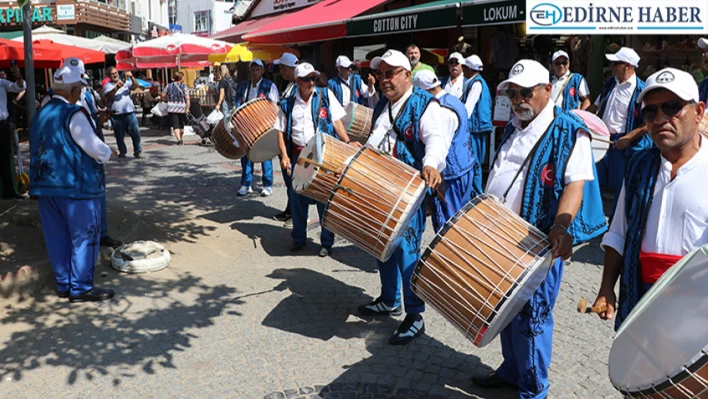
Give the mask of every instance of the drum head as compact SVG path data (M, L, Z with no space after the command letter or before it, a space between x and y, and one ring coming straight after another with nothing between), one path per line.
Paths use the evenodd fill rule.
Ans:
M307 189L317 175L318 167L306 163L302 165L296 164L294 167L292 177L292 187L298 194ZM313 160L322 159L326 150L325 144L327 139L323 138L321 146L317 146L317 141L314 136L304 148L298 158L305 158Z
M606 154L610 146L609 142L596 140L596 138L601 138L599 139L607 140L607 138L597 136L593 133L591 133L591 143L594 160L597 164Z
M519 281L517 289L512 291L508 299L499 307L498 312L487 329L482 335L475 340L475 345L481 348L488 344L504 329L521 310L548 275L549 270L553 263L550 252L544 257L538 258L534 264L529 264L527 270Z
M708 244L691 252L665 273L635 307L618 331L611 348L609 360L609 376L613 385L622 392L638 392L650 389L653 394L655 388L660 391L670 386L669 377L676 383L682 379L681 374L687 374L684 370L684 366L689 367L703 357L701 351L708 349L708 298L705 294L708 283Z
M264 162L272 159L277 156L280 152L278 144L278 132L276 129L272 129L264 134L257 140L256 140L248 153L248 158L255 163Z

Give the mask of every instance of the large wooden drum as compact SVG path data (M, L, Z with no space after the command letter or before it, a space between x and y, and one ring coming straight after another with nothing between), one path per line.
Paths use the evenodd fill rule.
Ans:
M230 122L232 126L232 133L237 137L238 141L246 150L246 154L251 161L256 162L262 162L270 160L279 154L278 139L278 131L273 128L278 114L278 105L265 98L257 98L242 105L233 112L230 117Z
M438 311L454 326L477 346L482 347L491 342L518 313L545 278L551 265L550 259L551 249L547 236L511 211L494 196L484 194L472 200L448 221L423 254L411 279L411 289L429 305Z
M245 147L241 146L237 139L225 125L223 119L217 123L211 135L211 140L214 144L216 151L221 155L229 159L240 159L247 154Z
M358 149L331 136L323 134L320 149L317 145L317 136L313 137L302 151L294 168L292 178L293 189L298 193L325 204L328 202L341 173L349 162L356 154ZM315 161L322 159L321 168L310 163L304 162L305 159Z
M349 137L350 141L359 141L362 145L367 143L372 127L373 110L369 108L352 101L347 106L345 115L342 119L343 125Z
M328 201L323 218L323 227L345 238L380 261L386 261L400 244L403 235L413 216L425 197L425 184L417 170L386 154L380 152L369 146L365 146L359 150L344 170L336 184Z
M708 398L708 296L705 291L708 284L708 245L693 251L685 256L665 273L643 297L621 326L613 342L608 362L610 379L614 387L627 397L660 399L667 398Z

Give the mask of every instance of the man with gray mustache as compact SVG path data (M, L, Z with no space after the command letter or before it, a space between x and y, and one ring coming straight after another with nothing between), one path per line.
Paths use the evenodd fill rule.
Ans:
M521 60L513 66L507 79L497 89L510 98L515 116L507 126L487 182L486 193L499 197L513 211L549 236L553 261L547 276L522 309L500 335L504 363L490 375L471 379L476 384L488 388L511 386L518 389L520 399L542 399L547 397L549 388L548 373L552 353L553 311L563 273L563 261L572 255L573 246L598 236L607 230L587 126L574 114L565 112L550 100L552 88L548 70L534 60Z

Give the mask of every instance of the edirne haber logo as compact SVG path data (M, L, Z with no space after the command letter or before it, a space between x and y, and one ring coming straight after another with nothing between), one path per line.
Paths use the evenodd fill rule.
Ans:
M654 0L636 0L621 2L614 0L599 0L595 1L569 0L550 1L546 0L527 0L526 9L526 24L527 34L576 34L580 33L593 34L703 34L708 33L708 0L677 0L669 2Z

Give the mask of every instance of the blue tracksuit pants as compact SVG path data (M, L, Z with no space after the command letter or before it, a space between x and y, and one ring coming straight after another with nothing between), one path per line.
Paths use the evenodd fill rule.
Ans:
M295 243L302 243L307 241L307 225L309 206L315 203L319 216L320 223L322 223L322 217L324 213L325 204L317 202L312 199L299 194L293 191L291 184L288 188L290 193L289 198L289 203L292 216L293 227L291 235ZM334 233L321 227L320 240L321 246L331 247L334 243ZM291 169L294 170L294 163Z
M39 196L38 204L43 231L49 257L55 276L57 290L64 292L69 291L72 296L78 295L92 289L94 271L99 252L101 202L100 198L78 200L62 197L45 197Z
M241 158L242 171L241 186L250 187L252 182L253 177L254 163L246 156ZM273 187L273 171L272 160L269 160L262 163L262 183L264 187Z

